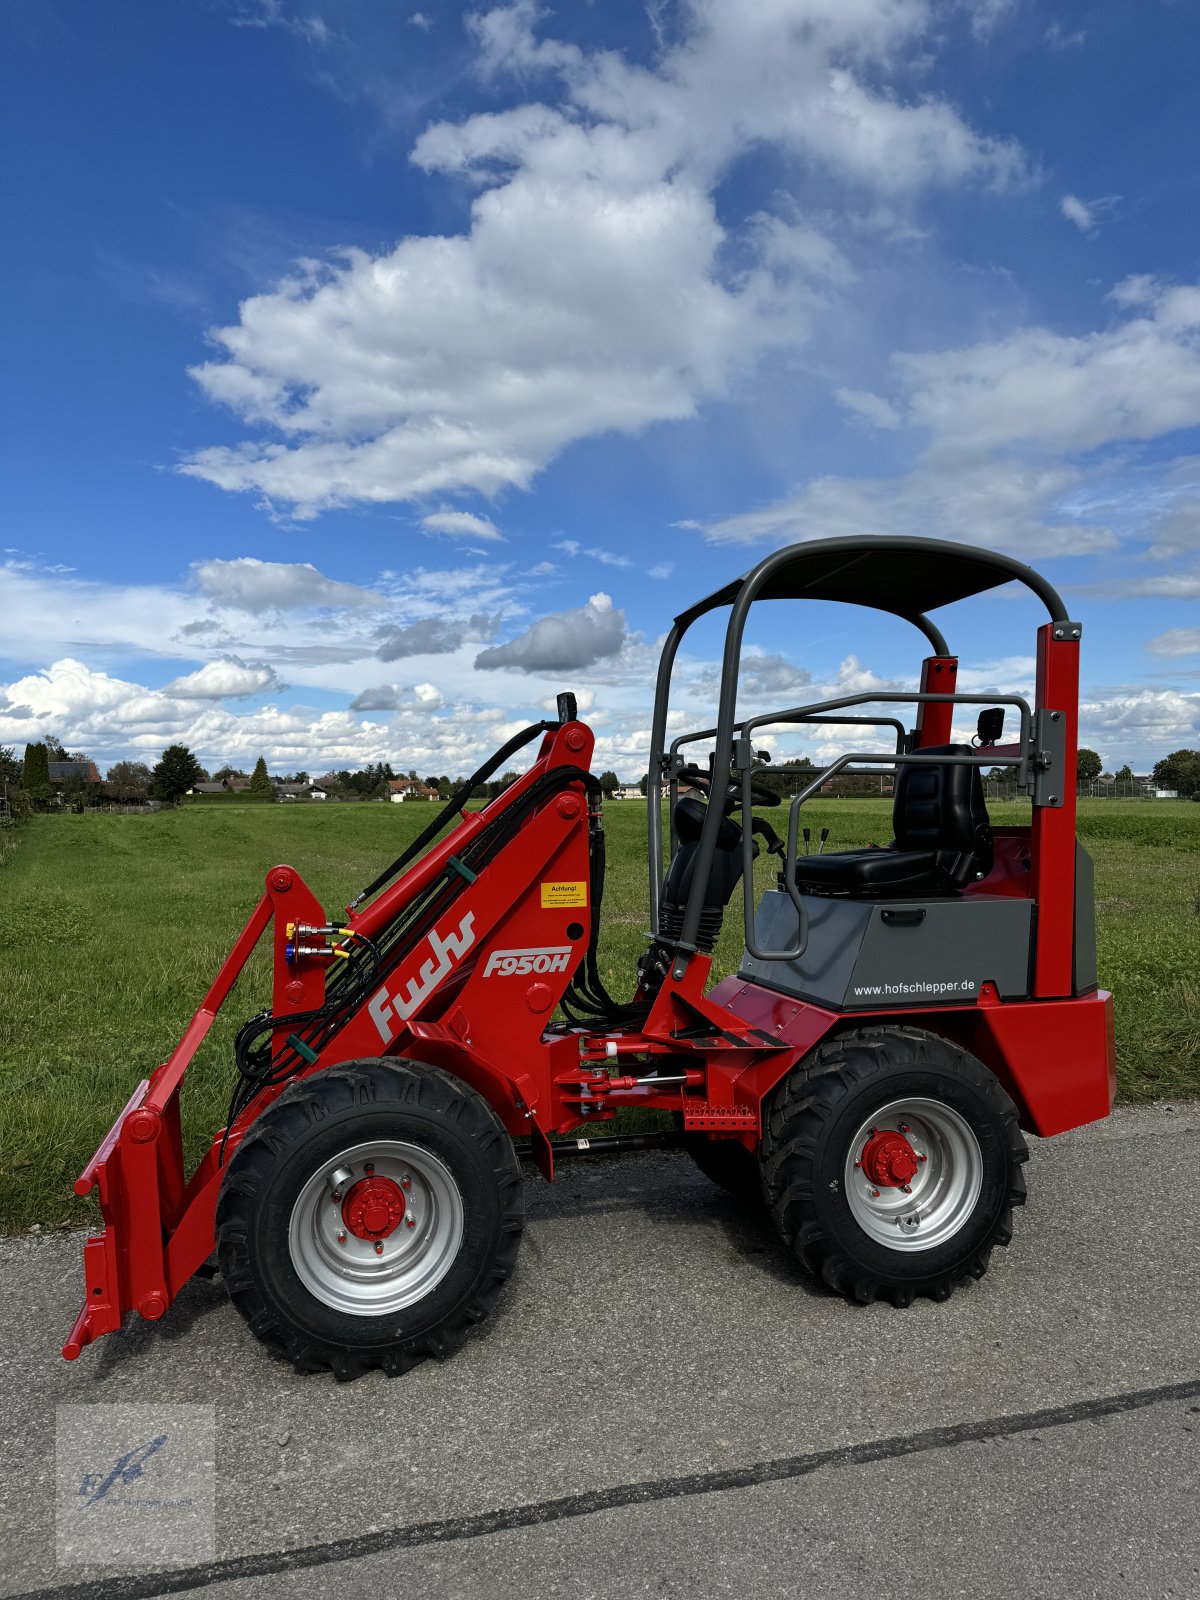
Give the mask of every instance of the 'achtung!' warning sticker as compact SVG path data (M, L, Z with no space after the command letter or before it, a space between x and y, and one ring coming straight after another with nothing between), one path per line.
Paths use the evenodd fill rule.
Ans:
M542 909L558 907L586 906L588 902L588 886L586 881L543 881L540 886L540 899Z

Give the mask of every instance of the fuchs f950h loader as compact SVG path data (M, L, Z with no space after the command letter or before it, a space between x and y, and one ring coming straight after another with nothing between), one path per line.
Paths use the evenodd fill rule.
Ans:
M70 1359L133 1312L155 1321L212 1256L249 1330L304 1370L403 1372L427 1355L444 1356L493 1306L516 1261L523 1219L521 1152L548 1178L585 1131L631 1106L674 1113L676 1136L718 1183L760 1193L785 1244L828 1288L854 1301L940 1299L983 1272L1024 1197L1025 1129L1043 1137L1108 1114L1115 1086L1111 996L1097 987L1091 865L1074 832L1079 629L1048 582L1012 559L959 544L898 537L820 540L781 550L675 619L658 668L648 789L649 941L629 998L611 997L595 960L604 914L604 839L591 733L564 692L557 717L510 739L340 918L330 918L291 865L270 870L262 898L173 1053L139 1085L75 1187L98 1192L104 1228L84 1244L85 1303L62 1351ZM928 648L912 692L870 692L738 718L737 690L743 631L752 604L796 599L853 602L910 620ZM1040 601L1035 699L957 693L957 659L928 612L1015 580ZM257 941L270 932L274 957L272 1006L240 1028L229 1116L193 1173L183 1168L179 1094L190 1063ZM894 770L893 841L884 848L800 852L803 805L839 772ZM761 812L781 802L761 780L761 729L869 725L874 736L799 783L781 835ZM667 740L672 664L687 629L718 607L729 612L714 725ZM1025 825L991 826L979 773L1007 765L1032 806ZM746 949L738 974L709 987L711 956L728 904L741 888ZM463 810L471 788L537 741L531 768L482 810ZM757 901L752 863L766 850L778 876ZM966 707L979 718L972 742L954 741L953 720ZM713 749L704 766L688 760L689 744ZM593 1152L647 1139L591 1140Z

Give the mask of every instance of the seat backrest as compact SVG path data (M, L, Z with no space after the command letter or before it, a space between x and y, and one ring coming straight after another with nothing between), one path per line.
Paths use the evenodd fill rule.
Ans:
M678 799L674 813L677 848L669 863L662 887L659 923L659 937L669 942L680 936L685 908L693 883L707 806L701 797L689 794ZM731 817L722 817L717 837L717 848L706 884L697 943L701 951L712 952L722 924L724 910L743 872L742 829Z
M899 765L892 813L896 847L905 850L934 850L940 867L958 888L990 872L993 860L992 832L987 813L979 767L949 763ZM921 755L968 755L976 753L967 745L946 745L920 750Z

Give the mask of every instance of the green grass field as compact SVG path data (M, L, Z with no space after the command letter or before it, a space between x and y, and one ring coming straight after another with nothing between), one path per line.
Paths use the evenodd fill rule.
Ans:
M0 950L4 985L0 1020L0 1229L69 1225L86 1220L92 1203L74 1199L70 1185L135 1086L172 1048L260 893L266 869L280 860L296 865L334 915L429 820L432 806L285 806L203 806L149 815L83 814L35 818L0 857ZM1078 833L1096 860L1101 982L1116 992L1120 1093L1127 1102L1200 1096L1200 804L1093 802L1082 806ZM645 806L616 801L606 808L609 866L600 970L614 995L628 993L646 925ZM221 1123L231 1083L231 1042L236 1026L269 998L268 964L256 956L197 1059L185 1085L184 1113L193 1158ZM811 806L811 823L832 828L830 849L887 839L888 803L826 802ZM717 952L721 973L735 969L740 952L740 918L734 906ZM994 821L1019 820L1021 807L992 806Z

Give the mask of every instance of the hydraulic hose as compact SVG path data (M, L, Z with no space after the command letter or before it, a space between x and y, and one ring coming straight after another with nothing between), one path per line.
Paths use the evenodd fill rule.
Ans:
M441 811L393 863L359 894L350 905L354 909L388 883L432 842L453 817L460 812L476 787L485 782L514 754L536 737L559 726L557 722L543 721L529 726L512 737L480 768L461 784Z
M365 957L340 964L321 1008L276 1016L266 1011L250 1019L237 1034L235 1054L239 1077L231 1098L225 1135L261 1091L281 1085L314 1061L323 1047L352 1018L377 984L388 976L466 888L466 879L449 867L414 899L399 909L394 920L371 941L363 940ZM615 1026L643 1015L647 1005L620 1006L608 993L599 975L597 952L604 881L604 842L602 829L593 825L589 831L589 859L592 912L589 942L563 999L562 1011L575 1025ZM601 794L597 778L580 768L566 765L544 773L465 846L461 858L475 877L513 840L529 813L558 791L577 782L586 787L590 810ZM460 795L482 781L514 751L549 724L524 730L463 786ZM421 846L420 839L360 899L373 892L410 861ZM289 1028L285 1044L273 1054L269 1041L256 1042ZM443 819L436 819L425 832L426 843L437 834ZM447 814L459 809L457 795Z

